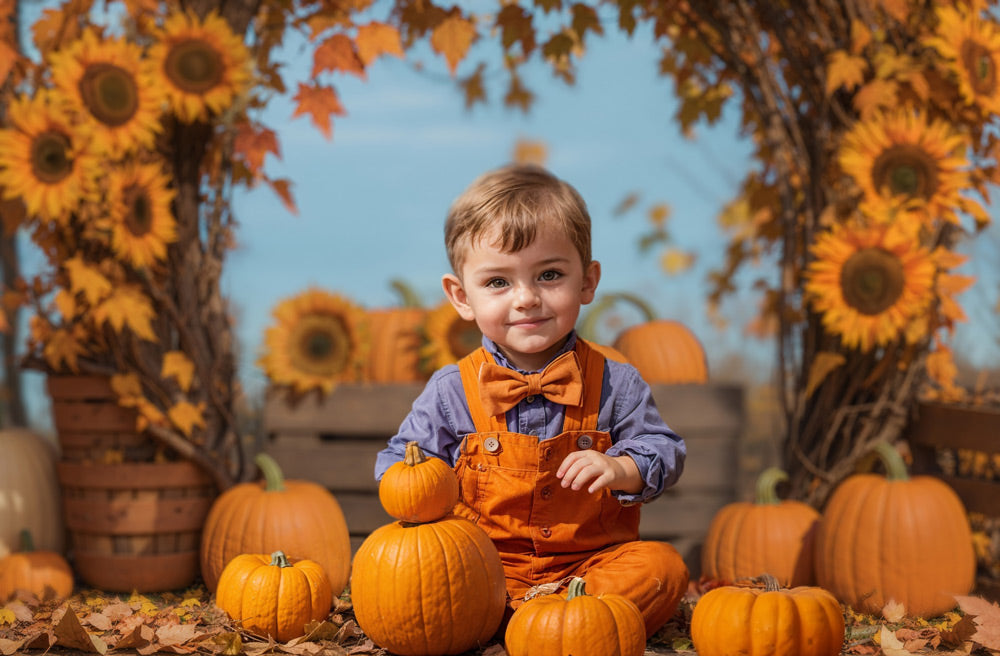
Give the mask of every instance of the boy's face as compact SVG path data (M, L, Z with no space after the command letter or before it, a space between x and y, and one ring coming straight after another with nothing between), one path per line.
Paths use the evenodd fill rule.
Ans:
M504 253L495 246L496 234L491 234L478 242L467 246L460 276L448 274L442 279L445 293L463 318L475 321L483 334L495 342L515 366L528 371L539 369L561 348L567 335L574 327L582 305L592 302L600 276L600 264L594 260L585 268L578 252L568 237L561 230L540 230L532 244L516 253Z

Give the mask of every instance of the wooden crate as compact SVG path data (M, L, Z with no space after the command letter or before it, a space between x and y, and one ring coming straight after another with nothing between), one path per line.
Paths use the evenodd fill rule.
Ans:
M925 402L919 404L917 416L908 428L907 436L913 455L912 473L936 475L954 489L969 512L983 515L993 522L1000 521L1000 479L992 479L961 471L958 465L958 450L965 450L982 453L994 458L1000 455L1000 409L993 407L967 407L951 404ZM978 578L976 591L991 599L1000 600L1000 579L984 575Z
M341 384L323 401L311 397L292 408L276 395L269 400L264 410L265 450L281 465L287 477L315 481L331 489L342 506L352 537L352 548L356 548L372 530L391 520L379 504L374 473L375 457L398 428L424 384L387 385ZM744 421L743 388L731 384L653 386L653 396L668 424L685 439L689 451L681 482L653 502L643 505L640 533L643 538L669 541L680 550L695 576L699 572L700 546L715 511L736 498L740 439Z

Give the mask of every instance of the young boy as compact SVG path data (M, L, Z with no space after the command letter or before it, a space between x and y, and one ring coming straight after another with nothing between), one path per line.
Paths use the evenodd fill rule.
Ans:
M606 359L573 331L582 305L593 301L601 272L599 263L591 258L589 213L583 200L572 187L538 166L512 165L481 175L452 205L445 224L446 248L453 272L443 276L444 293L464 320L475 320L484 337L482 347L456 364L436 371L398 430L377 458L375 475L379 479L390 465L403 458L405 443L416 439L426 453L454 465L462 492L456 510L488 532L501 554L512 609L536 592L532 588L584 576L589 594L617 593L633 600L643 614L648 638L671 617L688 585L688 569L670 544L638 540L639 503L652 499L679 479L685 456L685 444L660 418L647 385L632 366Z

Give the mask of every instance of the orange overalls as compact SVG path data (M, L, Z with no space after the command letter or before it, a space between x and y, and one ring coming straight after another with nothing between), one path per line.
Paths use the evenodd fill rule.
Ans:
M588 594L617 593L634 601L643 614L648 638L670 618L687 588L689 573L676 549L667 543L638 540L639 504L624 506L607 488L592 494L563 487L555 474L562 460L575 449L595 449L605 453L612 443L608 432L596 430L605 358L580 338L575 346L584 379L583 402L579 407L567 406L560 435L540 442L537 436L508 432L504 414L488 417L479 400L478 372L482 364L494 358L482 347L459 362L463 385L476 431L465 438L455 469L460 481L460 500L455 511L478 524L492 538L502 558L511 608L518 607L531 587L577 576L585 577Z

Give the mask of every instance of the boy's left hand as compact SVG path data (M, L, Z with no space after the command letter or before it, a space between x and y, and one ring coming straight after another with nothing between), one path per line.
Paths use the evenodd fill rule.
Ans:
M629 455L617 456L610 456L594 450L573 451L564 459L556 473L557 478L561 479L563 488L570 487L575 490L579 490L589 483L588 492L593 493L603 488L608 488L634 494L641 491L644 484L634 460Z

